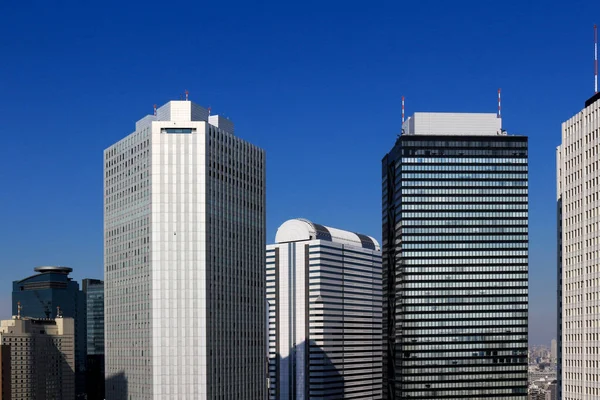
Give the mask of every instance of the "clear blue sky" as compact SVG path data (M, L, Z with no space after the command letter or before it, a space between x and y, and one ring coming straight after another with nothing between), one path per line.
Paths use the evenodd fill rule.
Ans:
M531 343L548 343L555 335L555 147L560 142L560 124L581 109L585 100L593 94L593 22L600 23L600 1L516 1L315 2L158 2L94 2L68 1L7 2L0 5L0 113L1 117L0 176L0 317L9 316L11 281L29 275L36 265L57 264L72 266L77 279L102 276L102 149L133 131L135 121L152 111L152 105L178 98L188 88L192 100L234 120L238 135L266 149L268 169L268 241L272 241L278 225L289 218L303 216L322 223L381 237L381 206L380 159L392 146L400 127L400 96L406 95L407 114L417 111L496 112L496 88L502 87L504 126L510 133L529 135L530 141Z

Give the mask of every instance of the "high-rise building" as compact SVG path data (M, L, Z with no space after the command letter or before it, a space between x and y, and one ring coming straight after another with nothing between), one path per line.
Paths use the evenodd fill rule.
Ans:
M551 342L550 351L550 355L553 361L556 361L557 355L557 341L556 339L552 339Z
M275 244L267 246L267 292L269 328L269 400L347 399L382 399L381 272L380 247L376 240L369 236L327 227L302 219L292 219L281 225L276 234Z
M13 282L12 303L12 315L18 315L18 304L22 307L21 315L35 319L56 318L59 309L62 316L74 319L75 341L76 394L82 397L85 393L86 349L85 318L85 297L79 287L78 282L73 280L69 275L73 268L58 266L44 266L34 268L35 274L26 278Z
M501 128L501 119L492 114L446 113L416 113L403 124L403 130L392 149L382 160L383 208L382 258L384 309L384 398L438 399L480 398L527 399L528 293L528 150L526 137L509 135Z
M600 265L599 247L600 243L600 163L600 92L587 100L581 111L562 124L561 144L557 149L557 196L558 222L558 347L558 398L563 400L576 399L591 399L600 397L600 388L594 378L600 366L600 354L598 348L600 334L597 330L600 294L600 283L598 276Z
M232 122L187 100L169 102L137 122L135 131L104 151L105 357L107 399L228 399L251 400L265 398L267 388L265 321L265 154L263 150L235 136Z
M105 386L104 373L104 281L93 279L84 279L82 282L82 290L85 296L86 304L86 340L87 344L86 365L86 375L85 384L87 396L87 400L102 400L105 398L104 393Z
M0 344L10 347L11 381L11 395L8 399L17 400L46 399L75 399L75 361L74 322L72 318L39 319L23 318L16 316L12 320L0 320Z
M11 400L11 356L10 351L11 349L9 344L3 344L0 339L0 400Z

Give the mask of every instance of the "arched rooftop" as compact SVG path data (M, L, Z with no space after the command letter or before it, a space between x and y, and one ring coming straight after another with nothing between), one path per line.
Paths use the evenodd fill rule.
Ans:
M275 239L275 243L281 243L312 240L324 240L346 245L351 245L368 249L380 251L380 245L374 238L363 234L346 231L321 225L302 218L288 220L281 225L277 231Z

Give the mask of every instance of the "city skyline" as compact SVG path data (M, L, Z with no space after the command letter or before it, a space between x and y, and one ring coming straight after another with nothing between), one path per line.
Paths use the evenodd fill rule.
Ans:
M381 155L392 145L400 126L400 96L405 94L407 111L495 111L496 88L503 87L503 113L508 131L530 137L531 336L532 343L545 343L555 335L555 252L555 222L553 169L554 149L560 142L560 123L575 115L592 92L591 27L600 7L588 1L580 9L560 7L558 2L547 2L541 7L535 4L503 5L491 12L490 5L442 4L434 11L423 5L339 9L332 5L292 10L283 5L252 9L214 5L185 11L218 14L227 11L229 29L223 30L216 19L200 27L185 22L183 13L172 8L164 11L158 28L129 23L142 17L158 21L156 7L143 7L116 15L98 8L92 18L76 18L83 8L54 7L34 14L20 5L7 6L7 22L0 29L8 40L2 44L5 53L15 55L0 67L5 97L0 101L6 113L6 155L0 163L6 187L12 187L11 195L0 198L3 224L0 237L8 250L0 261L0 271L9 283L34 267L51 263L73 267L75 280L89 277L102 279L101 151L135 120L134 115L151 113L152 106L179 97L189 88L191 100L233 116L247 139L267 150L268 201L267 240L273 240L279 221L299 216L373 234L379 241L380 190L377 185ZM178 54L190 46L207 46L207 51L223 55L210 63L199 63L202 57L192 55L186 65L150 55L157 46ZM0 287L0 317L9 318L10 288L8 282ZM333 184L322 175L323 165L344 166L344 174ZM319 194L298 202L299 192L287 189L290 175L299 180L295 184ZM31 129L23 123L33 115L41 129ZM457 16L468 16L466 24L455 24ZM310 115L310 129L305 128L306 116ZM182 32L189 37L176 42ZM547 28L559 24L561 31ZM58 21L64 29L53 29ZM165 15L173 22L163 24ZM115 109L128 109L120 115ZM153 62L141 62L146 56Z

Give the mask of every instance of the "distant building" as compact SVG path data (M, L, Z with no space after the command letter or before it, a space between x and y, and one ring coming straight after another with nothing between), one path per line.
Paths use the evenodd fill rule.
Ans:
M267 300L269 304L269 400L346 399L382 399L382 331L381 258L379 245L373 237L327 227L302 219L293 219L286 222L278 229L274 245L267 245Z
M100 400L104 399L105 388L104 369L104 284L102 280L90 279L84 279L82 282L82 290L85 295L86 303L86 343L87 354L86 361L86 386L87 400Z
M71 400L75 398L75 357L74 334L74 322L73 318L34 319L13 317L13 319L0 321L0 343L9 346L11 362L11 400L52 399Z
M411 398L434 400L445 398L507 398L525 400L527 396L528 298L528 140L526 136L509 135L502 128L502 120L492 113L416 113L402 124L402 133L382 162L383 205L382 234L384 353L384 396L389 400Z
M557 400L557 382L555 381L549 384L545 395L545 399L543 400Z
M78 282L73 280L69 275L73 268L57 266L44 266L33 269L38 273L18 281L13 281L12 304L12 315L18 315L18 302L22 306L21 316L39 319L48 318L52 319L57 317L57 311L60 307L61 316L74 319L75 343L76 392L78 396L83 396L85 392L86 349L85 320L85 297L79 287Z
M600 387L596 379L600 362L597 327L598 311L597 301L600 297L600 282L597 277L600 270L600 260L598 256L598 247L600 243L600 92L584 102L584 108L562 124L561 143L557 148L557 216L558 296L558 343L557 347L558 385L558 399L600 398Z
M551 357L553 361L556 361L557 357L557 341L556 339L552 339L551 342L551 347L550 351Z
M2 344L2 342L0 339L0 400L11 400L11 362L10 345L6 344Z

